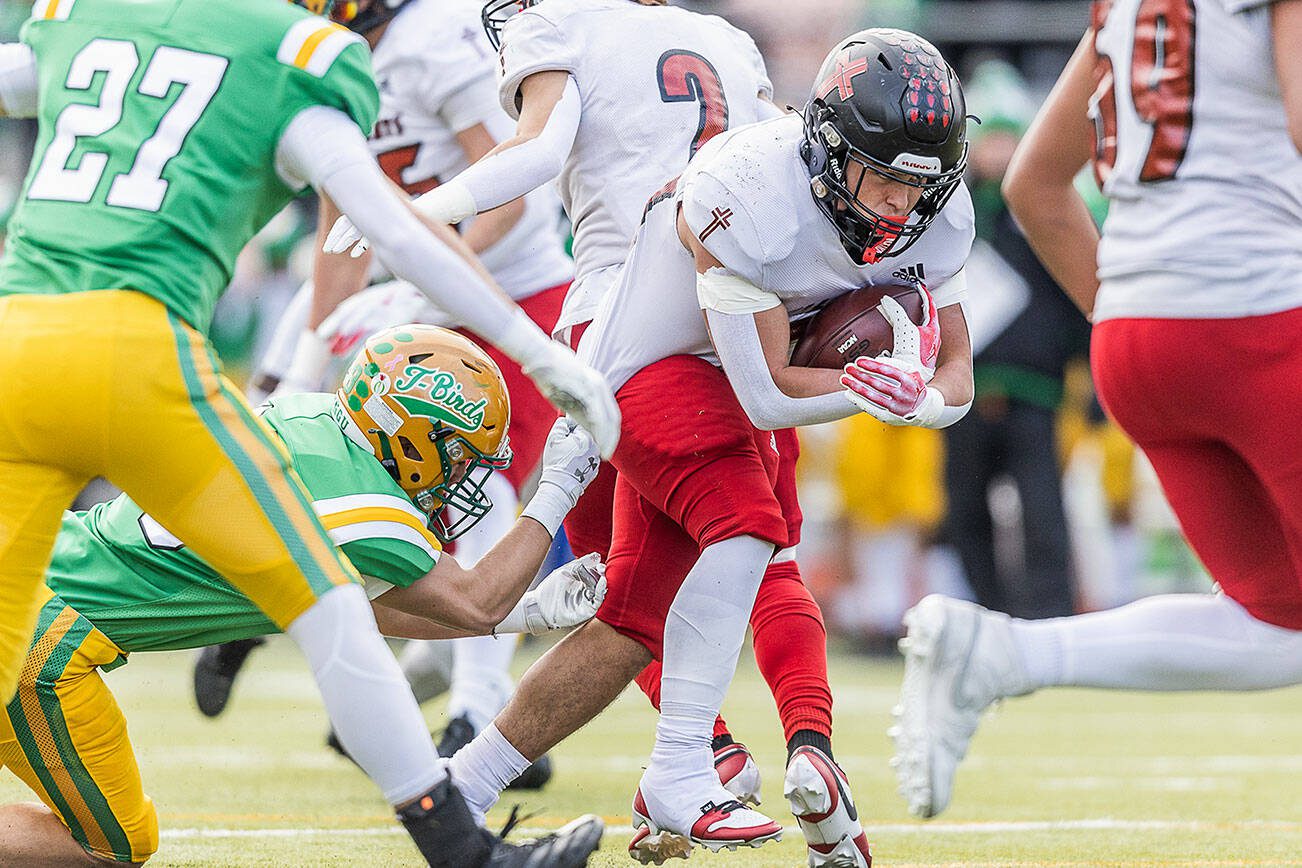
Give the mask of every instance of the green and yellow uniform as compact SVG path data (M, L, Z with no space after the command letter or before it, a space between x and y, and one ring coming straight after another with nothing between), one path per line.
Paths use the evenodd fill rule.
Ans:
M368 134L379 105L365 42L343 29L278 0L38 0L20 38L34 50L39 84L39 137L0 267L0 702L10 697L40 603L36 595L64 509L87 480L100 474L114 481L283 628L323 593L356 575L335 550L281 448L224 377L204 335L239 250L295 193L276 171L276 145L292 118L310 106L328 106L345 112Z
M192 648L277 631L277 627L250 600L124 495L85 512L64 514L47 577L44 600L17 693L0 718L0 762L22 778L63 821L81 845L99 857L140 862L157 849L158 833L153 804L144 792L123 717L97 670L116 667L132 652ZM406 587L432 570L441 548L422 515L370 451L344 434L335 396L299 395L275 402L263 416L304 480L314 508L337 545L361 574L372 596L391 587Z

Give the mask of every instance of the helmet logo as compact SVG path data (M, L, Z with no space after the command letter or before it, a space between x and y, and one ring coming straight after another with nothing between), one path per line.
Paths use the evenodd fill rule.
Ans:
M825 99L834 89L838 91L838 95L841 100L845 100L854 94L853 77L868 70L868 62L866 58L860 58L851 62L849 49L845 49L838 57L836 61L836 71L820 84L816 91L816 98Z
M482 426L484 420L487 398L472 402L462 394L462 387L452 373L408 363L403 372L403 376L395 380L393 387L399 392L408 392L414 389L420 389L428 393L428 397L406 394L393 394L392 399L402 406L408 413L438 419L460 430L474 432Z
M918 172L939 173L942 168L940 158L932 156L922 156L906 153L901 153L890 163L894 167Z

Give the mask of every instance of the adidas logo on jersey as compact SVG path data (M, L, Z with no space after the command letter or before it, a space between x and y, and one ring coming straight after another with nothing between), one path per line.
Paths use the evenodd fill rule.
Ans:
M893 272L893 277L907 283L920 284L925 284L925 266L921 263L914 265L906 266Z

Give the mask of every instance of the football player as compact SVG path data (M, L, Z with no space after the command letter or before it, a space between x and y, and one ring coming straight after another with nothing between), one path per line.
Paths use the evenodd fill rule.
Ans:
M542 632L587 621L605 593L599 560L571 562L525 594L547 552L554 532L598 464L590 435L563 418L554 427L538 492L500 544L468 570L440 550L452 532L443 509L458 503L460 520L472 524L485 516L484 481L510 464L506 385L491 359L466 339L439 328L412 326L385 331L368 342L339 393L290 395L269 405L262 416L289 454L331 539L360 573L382 633L417 638L500 632ZM16 697L0 720L0 762L29 784L47 806L11 805L0 809L0 863L21 865L38 856L84 865L86 852L102 860L143 863L158 849L157 817L142 784L121 714L97 670L120 666L132 652L191 648L209 641L262 635L279 629L256 606L125 495L81 513L65 513L47 573L44 603ZM311 638L324 644L334 638L322 631Z
M0 369L5 371L0 463L0 696L12 696L43 598L37 594L64 508L89 478L105 475L238 588L304 649L339 733L393 806L428 860L479 864L507 845L468 826L463 801L447 777L400 672L376 630L353 569L336 550L270 431L249 410L223 375L204 335L237 252L268 219L311 184L360 221L387 233L376 253L396 272L437 293L447 308L523 362L558 400L576 411L607 450L616 439L614 402L600 377L570 358L503 296L465 291L481 284L465 261L434 239L400 198L389 192L364 143L379 103L365 43L345 30L283 2L241 0L217 5L186 0L141 0L124 16L119 4L97 0L50 0L36 4L19 43L0 48L0 112L40 119L36 148L0 266ZM391 721L382 740L353 710L361 706ZM464 272L466 283L431 286L425 275ZM341 653L367 674L337 664Z
M649 198L684 170L690 157L715 135L727 129L782 113L771 101L772 86L753 39L721 19L667 6L661 0L550 0L544 5L514 0L492 0L484 6L484 23L495 43L500 42L503 73L498 94L503 108L519 120L515 135L474 166L416 200L416 207L435 220L454 222L497 207L559 176L560 194L574 226L575 280L556 325L556 334L575 346L617 277ZM808 707L813 694L822 694L815 705L830 705L830 693L783 671L790 658L821 658L825 640L820 612L802 582L792 552L786 550L776 559L756 623L759 640L757 656L783 707ZM566 521L567 538L576 553L609 552L615 473L608 467ZM715 729L718 767L731 792L747 802L758 798L758 771L745 748L735 743L720 720ZM798 445L793 431L778 431L784 484L793 488ZM330 234L328 250L344 251L361 236L345 219ZM660 692L657 663L636 679L656 703Z
M906 670L895 736L899 782L912 814L934 817L950 802L955 773L985 708L997 699L1051 686L1152 690L1259 690L1302 683L1302 442L1296 422L1302 412L1302 347L1293 337L1302 326L1302 6L1295 0L1197 0L1175 3L1094 3L1091 25L1014 158L1003 186L1010 207L1048 269L1094 324L1091 349L1094 380L1103 406L1150 459L1184 533L1219 588L1210 595L1158 595L1115 610L1029 623L939 596L927 597L907 615ZM1101 237L1072 181L1089 160L1111 204Z
M410 196L427 192L453 177L512 134L513 124L499 106L496 93L497 58L480 24L480 3L470 0L364 0L336 7L333 18L363 36L371 47L374 74L380 85L380 107L370 146L384 172ZM319 251L312 282L304 287L280 323L268 359L261 364L261 388L281 394L327 387L323 375L332 353L351 355L357 342L383 328L413 321L455 326L450 317L430 305L419 290L404 282L382 284L355 299L352 309L361 313L327 331L321 320L341 299L355 294L367 284L370 257L329 256ZM560 202L546 186L462 225L462 238L501 287L547 334L552 330L574 271L558 229ZM457 555L471 565L509 529L521 490L534 474L555 412L517 364L481 338L484 347L503 372L512 396L512 464L489 482L491 499L501 508L457 540ZM438 749L449 756L497 714L513 688L509 668L516 644L476 636L455 641L449 727ZM248 649L244 644L205 653L196 670L196 691L207 688L207 709L220 713L234 673ZM411 642L399 658L421 701L431 698L420 689L429 681L421 676L425 661L439 649ZM325 231L340 214L325 202L318 223ZM538 786L550 775L545 757L528 777Z
M653 199L624 268L580 349L616 387L625 429L616 455L615 534L609 560L610 592L596 619L569 637L528 672L494 727L454 758L455 773L473 809L482 811L512 772L598 712L651 657L663 661L661 715L651 761L635 797L635 856L649 862L684 853L694 842L713 847L761 843L779 835L780 826L730 800L709 772L709 729L730 681L760 579L771 556L791 541L786 494L777 484L780 460L771 431L865 412L888 424L940 427L961 419L972 397L971 357L963 311L964 266L974 234L971 202L961 180L966 158L964 103L958 79L935 48L910 32L869 29L846 38L827 56L804 112L721 133L700 151L680 180ZM925 323L916 327L892 299L882 305L895 331L894 357L858 360L841 371L789 366L790 318L813 312L820 303L865 285L898 283L925 273ZM871 857L844 775L833 760L830 733L784 709L784 725L805 732L791 747L784 791L806 837L810 864L868 865ZM608 663L559 704L555 698L581 661L598 656Z

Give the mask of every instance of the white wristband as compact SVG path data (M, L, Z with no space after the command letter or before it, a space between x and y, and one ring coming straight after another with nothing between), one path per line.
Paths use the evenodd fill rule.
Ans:
M571 497L564 489L552 482L544 480L539 483L536 492L522 511L521 516L531 518L543 526L553 538L556 535L564 519L572 507Z
M459 179L455 178L416 198L412 204L420 213L437 222L452 224L458 223L476 214L477 210L474 199L469 189Z
M526 592L514 607L494 628L492 634L529 632L536 635L549 631L545 620L542 616L540 607L533 592Z

